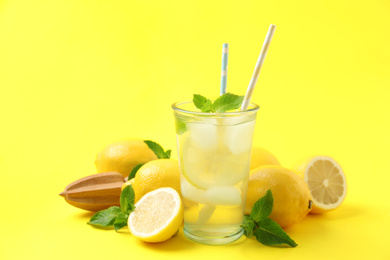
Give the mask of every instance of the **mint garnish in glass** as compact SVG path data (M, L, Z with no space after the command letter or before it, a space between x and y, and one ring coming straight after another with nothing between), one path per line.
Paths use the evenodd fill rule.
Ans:
M244 96L240 96L233 94L229 93L225 93L217 98L214 102L201 95L197 94L193 94L193 101L195 106L203 112L208 113L208 112L215 113L223 113L227 111L234 110L240 108L244 98Z

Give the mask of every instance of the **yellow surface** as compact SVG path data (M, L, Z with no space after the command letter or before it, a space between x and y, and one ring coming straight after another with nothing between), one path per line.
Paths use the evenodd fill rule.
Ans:
M388 244L390 229L389 176L390 134L389 114L390 82L390 2L384 0L362 1L179 1L125 0L121 1L87 0L28 1L2 0L0 4L0 185L1 214L0 259L243 259L307 259L314 256L318 259L390 259ZM154 140L174 150L173 157L177 159L173 116L170 106L175 101L191 98L194 92L211 97L218 96L222 42L230 43L228 90L238 94L244 94L270 22L278 26L252 100L261 105L255 132L255 144L267 148L277 156L283 166L290 166L303 157L314 154L330 155L340 163L346 173L349 189L345 202L339 209L320 216L311 215L285 231L300 245L292 250L264 246L251 239L243 239L239 243L218 247L200 245L187 241L182 233L165 243L152 245L141 242L125 231L99 230L86 224L91 214L72 207L58 195L68 183L96 172L94 162L96 154L107 144L125 138L141 138Z

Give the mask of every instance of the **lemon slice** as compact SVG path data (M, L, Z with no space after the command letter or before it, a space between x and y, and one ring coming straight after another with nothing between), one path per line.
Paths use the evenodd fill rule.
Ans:
M182 148L181 157L181 172L185 179L194 187L205 190L217 185L230 186L237 184L243 179L248 176L249 170L249 166L247 162L249 157L249 152L238 154L233 154L227 147L222 145L209 150L204 150L191 140L187 140Z
M160 188L150 192L143 196L135 205L135 210L130 215L128 219L128 226L132 234L142 240L148 242L162 242L167 240L176 233L183 221L183 205L180 196L176 190L166 187L168 188Z
M312 196L313 206L311 213L323 213L335 209L340 206L346 197L347 187L346 179L343 171L340 165L332 158L328 156L313 156L305 160L293 168L304 180L307 183Z

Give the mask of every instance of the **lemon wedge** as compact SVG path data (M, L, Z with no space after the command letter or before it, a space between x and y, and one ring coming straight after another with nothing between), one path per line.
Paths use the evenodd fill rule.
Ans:
M176 233L183 221L183 205L179 193L171 188L168 187L164 188L160 188L150 192L143 196L135 205L135 210L130 215L128 219L128 226L132 234L138 238L146 242L151 242L153 243L166 241Z
M311 213L317 213L317 214L329 211L335 209L340 206L346 197L347 187L346 177L340 165L332 158L328 156L315 156L305 159L293 168L307 184L312 195L313 205Z

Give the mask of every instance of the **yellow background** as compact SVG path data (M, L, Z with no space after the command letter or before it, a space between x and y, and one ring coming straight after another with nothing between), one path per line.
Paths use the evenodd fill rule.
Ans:
M0 259L174 259L235 259L239 257L269 259L297 258L338 259L389 259L390 207L389 168L390 142L390 90L390 2L386 0L358 1L325 0L315 1L231 1L75 0L31 1L1 0L0 5L0 220ZM218 96L222 43L230 43L228 91L238 94L244 94L270 23L276 24L277 28L252 100L260 104L254 144L267 148L277 155L283 165L288 167L303 157L314 154L331 155L342 165L348 180L348 195L341 208L320 216L311 215L285 231L300 245L292 250L264 246L251 239L242 239L239 243L217 247L198 245L185 240L182 231L168 242L152 245L140 242L126 231L99 230L85 224L92 214L70 206L58 195L68 183L95 172L94 159L100 149L111 142L127 138L153 139L167 148L176 149L173 117L170 105L175 101L192 98L192 94L199 93L209 97Z

